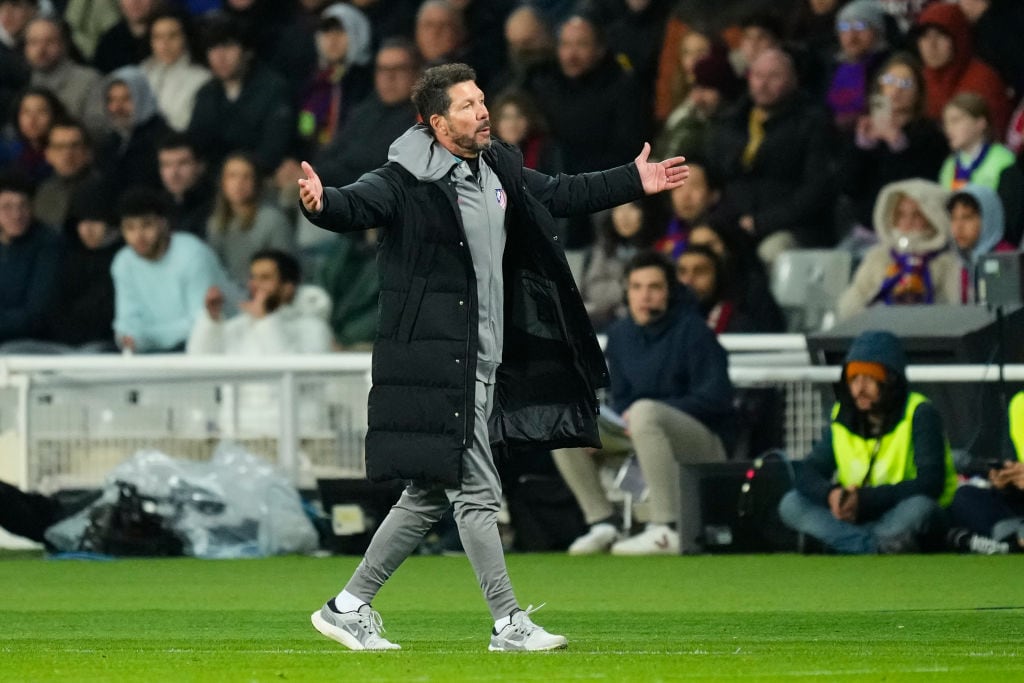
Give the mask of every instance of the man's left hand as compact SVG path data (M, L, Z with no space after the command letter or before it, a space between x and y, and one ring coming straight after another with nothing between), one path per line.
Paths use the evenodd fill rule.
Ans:
M256 291L250 300L240 303L239 307L243 312L256 319L261 319L266 316L268 312L267 301L267 293L262 291Z
M651 195L683 185L689 176L689 167L684 165L685 157L674 157L658 162L649 162L648 158L651 150L650 144L645 142L642 150L635 160L640 176L645 194Z

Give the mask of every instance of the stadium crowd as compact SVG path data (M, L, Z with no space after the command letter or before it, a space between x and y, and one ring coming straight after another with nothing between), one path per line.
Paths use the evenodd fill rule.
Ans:
M520 148L526 166L548 174L596 171L629 162L648 139L657 158L685 155L692 173L685 186L595 215L562 220L558 226L594 327L603 332L631 316L622 290L630 259L649 250L666 256L712 332L784 332L788 322L767 287L772 266L787 250L815 247L849 251L858 266L835 311L842 318L874 305L975 302L977 258L992 250L1018 250L1024 233L1024 63L1024 5L1016 0L356 0L0 0L0 112L7 114L0 137L0 353L130 352L209 352L213 347L301 352L369 347L374 341L377 300L376 235L337 235L314 228L298 210L299 161L310 160L326 185L343 186L387 161L389 145L417 120L409 93L424 67L456 61L473 65L488 102L494 135ZM294 297L300 285L319 287L326 296ZM771 397L736 394L764 409ZM316 345L295 325L316 329ZM603 507L589 515L588 523L608 517ZM310 309L331 328L323 335Z

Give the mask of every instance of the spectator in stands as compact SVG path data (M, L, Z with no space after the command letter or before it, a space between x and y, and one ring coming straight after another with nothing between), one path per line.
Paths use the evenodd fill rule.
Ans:
M1016 0L959 0L959 5L968 21L972 24L974 43L978 57L996 69L1005 82L1015 89L1018 95L1024 94L1024 52L1020 48L1020 38L1024 33L1024 5Z
M186 134L171 131L158 141L157 155L161 184L171 203L170 220L172 230L188 232L205 240L206 224L212 210L215 189L206 172L206 166L194 144Z
M129 186L141 184L156 188L161 186L156 149L158 140L169 130L158 110L155 97L142 70L137 66L124 66L108 75L103 84L103 90L106 99L107 117L110 131L99 148L96 159L97 167L115 192L115 196Z
M556 140L550 135L547 126L532 96L524 91L511 90L502 92L491 104L492 122L496 136L500 139L519 148L523 155L524 166L549 175L557 175L564 167L564 163L562 151Z
M1004 212L998 195L990 188L979 185L967 185L953 194L947 202L947 208L950 214L951 232L954 249L959 258L961 267L961 303L973 303L977 302L977 265L980 257L991 252L1013 251L1016 247L1004 240Z
M647 101L651 103L657 71L660 50L664 37L666 20L670 9L670 3L658 0L632 0L617 4L624 5L624 13L608 25L607 34L609 50L618 62L626 66L646 95Z
M519 0L448 0L461 14L466 37L465 62L472 64L477 72L480 86L486 92L498 92L494 88L494 78L505 70L508 51L503 31L505 20L516 6L520 4Z
M237 150L250 151L257 160L261 173L271 173L278 167L293 139L294 113L289 102L289 91L284 79L275 72L253 60L254 55L240 27L225 19L214 19L208 23L204 42L209 66L214 78L199 89L188 132L212 168L218 168L227 154Z
M659 234L654 249L666 254L673 262L686 245L691 227L698 222L706 221L720 201L722 193L722 183L710 166L702 159L690 157L688 161L691 175L686 184L671 191L669 196L671 212L666 222L666 226Z
M858 237L860 241L874 241L872 214L875 202L882 187L896 181L911 178L935 178L948 151L946 140L936 122L925 116L925 85L919 61L908 53L895 53L879 70L871 91L872 113L859 117L853 136L847 140L840 155L838 177L846 214L840 217L839 236L846 236L851 228L866 234Z
M781 250L795 247L829 246L835 242L829 219L831 179L827 116L800 91L793 60L785 53L775 48L761 53L754 62L748 76L748 92L731 112L717 121L711 132L708 157L724 180L723 203L730 214L739 216L738 225L757 240L760 258L769 264Z
M95 53L98 42L104 33L122 19L118 0L68 0L62 16L69 27L73 42L84 59L90 62Z
M150 18L156 5L156 0L117 0L122 18L104 33L98 41L92 62L99 71L106 74L124 66L137 65L147 58L152 51L148 33Z
M975 93L960 93L949 101L943 111L943 127L952 154L944 161L939 174L940 185L951 190L957 190L969 183L983 185L997 191L1002 202L1005 216L1005 238L1013 244L1018 244L1024 231L1024 176L1013 154L1009 149L995 141L988 107L985 100Z
M960 303L960 270L957 258L950 248L950 222L945 206L949 194L934 182L921 179L911 179L894 183L883 188L876 203L874 221L880 242L868 251L855 273L850 285L837 301L837 318L847 318L874 304L892 305L907 304Z
M917 49L924 66L927 98L927 115L939 121L948 102L958 93L973 92L984 98L989 108L995 139L1000 139L1006 129L1011 107L1006 85L995 70L975 55L970 24L958 5L937 1L923 10L914 31Z
M307 158L314 156L319 149L329 144L343 132L351 112L368 94L372 87L372 77L369 66L372 59L370 25L365 16L353 6L335 2L323 11L316 35L316 42L319 61L317 70L302 92L298 120L298 135L301 148L300 157ZM297 176L287 183L293 187Z
M152 15L149 26L149 39L152 55L141 62L141 67L156 98L159 111L170 128L177 131L185 131L190 121L199 89L210 80L211 75L208 69L192 62L192 32L190 20L187 15L179 10L159 9Z
M48 89L32 86L16 98L11 121L11 135L6 135L0 138L0 168L17 171L37 183L50 176L53 170L47 160L45 152L47 138L54 122L66 118L66 112L60 101Z
M216 254L202 241L189 233L171 232L169 222L170 206L163 193L141 185L125 190L118 203L121 232L127 245L118 252L111 267L115 290L115 309L114 332L118 347L129 352L161 352L182 350L196 318L202 311L205 294L214 284L227 294L230 303L235 290L219 263Z
M888 332L866 331L853 340L845 359L829 426L804 460L794 489L784 496L778 508L783 521L794 530L810 535L838 553L853 554L915 552L927 546L930 535L937 531L941 512L951 501L958 482L940 413L926 397L908 389L906 378L907 359L898 337Z
M766 332L755 328L755 323L737 306L737 302L731 297L732 284L724 263L709 246L688 244L675 260L677 281L689 289L697 301L698 307L708 326L715 334L747 332Z
M8 173L0 177L0 280L0 343L16 340L37 338L42 334L47 313L52 305L53 297L60 273L60 241L57 235L34 219L31 213L31 183L22 176Z
M600 451L578 448L554 450L554 461L583 511L590 530L571 544L569 554L611 553L625 555L676 554L695 550L694 539L681 537L675 526L680 513L680 463L725 460L734 423L733 390L727 373L727 355L705 323L691 295L677 283L673 266L664 256L650 251L637 254L626 267L626 293L629 315L609 328L606 354L611 375L611 414L599 421L603 446ZM607 497L599 475L601 461L607 458L619 459L634 450L648 487L650 520L642 533L620 541L621 520Z
M1008 456L989 458L986 476L988 485L974 485L972 481L957 488L949 509L952 526L948 539L953 549L984 554L998 554L1024 551L1024 392L1019 392L1011 399L1008 410L1009 436Z
M738 74L746 74L760 55L767 50L777 50L782 48L783 28L780 22L770 12L751 14L742 19L740 23L741 32L738 47L732 52L732 60Z
M94 139L99 139L106 131L103 95L101 84L102 75L94 69L77 64L68 56L69 40L66 33L66 25L53 17L37 17L30 22L25 31L25 59L31 70L31 84L51 91L64 105L68 113L84 123Z
M673 111L686 100L695 81L694 67L698 62L711 54L713 47L717 44L719 49L723 51L729 70L736 74L728 60L728 47L714 35L709 27L691 24L680 39L676 57L671 64L670 106Z
M868 97L878 69L888 55L884 12L877 0L854 0L842 8L837 16L836 27L839 38L840 48L831 72L830 82L826 95L826 101L838 130L845 132L852 131L859 118L868 111Z
M651 249L662 233L665 222L663 204L660 198L644 199L621 205L597 216L598 235L594 245L588 250L579 287L588 314L595 330L602 332L617 319L625 316L626 308L623 299L623 278L627 264L638 253ZM692 180L694 167L691 165L691 176L687 184Z
M16 94L29 84L30 72L23 54L24 33L28 22L38 14L38 0L0 0L0 117L10 111L11 104Z
M728 50L724 43L716 41L710 44L708 54L697 59L691 68L692 74L686 97L669 114L654 144L654 152L659 158L682 154L689 157L694 154L702 154L708 143L708 138L714 119L731 105L742 92L744 82L736 76L728 59ZM691 31L683 40L684 50L691 40L701 40L701 34ZM689 57L683 56L684 63L689 64Z
M275 249L257 251L251 258L247 288L250 297L239 305L241 313L225 320L225 293L215 285L208 290L204 299L205 313L198 316L191 331L186 349L191 354L259 355L293 353L324 353L330 351L332 342L331 332L323 318L327 305L319 312L310 311L310 304L326 304L321 290L319 301L309 302L300 296L301 278L299 263L291 254Z
M99 174L93 166L93 151L89 135L81 123L71 118L55 121L46 139L45 156L54 173L39 184L33 199L33 215L43 223L59 230L65 223L69 205L76 189L91 180L99 178Z
M466 51L466 30L462 14L449 0L425 0L420 6L416 16L414 40L426 66L462 61Z
M849 0L801 0L788 18L788 22L785 28L785 38L788 43L804 46L810 59L822 66L832 61L839 48L839 44L836 28L836 18L839 11Z
M525 87L535 71L549 67L555 62L555 42L552 29L538 9L528 4L524 4L515 8L507 17L504 28L504 36L508 51L505 70L492 78L488 88L488 92L502 92L507 89L519 89Z
M250 264L253 254L266 249L276 249L288 252L294 252L294 227L278 207L264 200L262 178L255 160L250 154L236 151L226 158L221 169L213 211L208 221L206 233L208 242L235 283L242 284L248 279Z

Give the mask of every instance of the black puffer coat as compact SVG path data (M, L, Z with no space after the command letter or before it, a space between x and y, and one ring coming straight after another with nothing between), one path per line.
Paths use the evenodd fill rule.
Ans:
M447 175L436 181L422 182L394 160L343 188L326 188L322 212L309 218L320 227L339 232L384 226L378 256L380 287L378 330L374 348L366 446L368 477L372 480L400 478L457 485L461 476L461 455L473 439L474 388L477 353L477 284L454 188ZM523 168L519 151L497 140L482 156L500 179L507 196L506 224L507 238L503 267L505 287L504 357L497 373L496 407L490 421L491 440L513 449L518 445L547 448L598 444L595 389L608 385L607 368L555 233L553 217L600 210L636 199L644 192L634 163L599 173L551 177Z

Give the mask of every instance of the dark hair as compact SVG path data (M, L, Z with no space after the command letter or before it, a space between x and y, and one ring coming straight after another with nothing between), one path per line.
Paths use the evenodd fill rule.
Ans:
M148 45L152 38L152 30L155 23L160 20L169 19L179 22L185 41L184 52L189 55L193 62L202 62L202 58L197 52L197 43L196 28L191 16L183 10L173 5L157 3L147 22L147 32L146 39Z
M226 156L222 162L217 181L217 187L213 207L208 225L209 231L220 233L227 231L232 220L238 218L240 228L244 231L251 229L255 221L263 200L263 176L260 166L253 154L244 150L236 150ZM232 209L224 193L223 187L224 173L227 166L231 161L240 161L248 165L253 173L253 194L250 212L236 214Z
M708 158L697 153L698 154L688 154L686 158L686 164L689 166L699 166L703 172L705 177L705 181L709 190L718 191L724 190L725 184L724 178L715 165Z
M295 257L288 253L278 249L269 248L260 250L253 254L250 260L250 264L260 260L271 260L275 262L280 279L284 282L298 285L301 280L301 270L299 262Z
M390 36L382 41L375 54L379 55L380 52L386 49L399 49L404 51L410 59L412 68L416 71L421 70L423 63L423 59L415 43L408 39L402 36Z
M252 48L248 35L239 21L229 17L215 14L209 18L203 26L201 33L203 50L207 51L215 47L232 44L237 44L247 51Z
M719 302L729 290L730 284L728 271L721 257L709 247L703 244L688 244L679 255L676 259L677 266L681 258L688 254L692 254L699 255L709 260L713 267L715 274L715 284L712 293L712 302Z
M664 232L664 227L668 220L668 212L664 193L646 196L628 203L637 205L641 213L641 225L639 231L630 238L622 238L615 229L613 214L615 207L605 212L598 214L596 222L598 227L597 246L602 249L607 256L613 257L619 245L630 245L640 250L651 249Z
M916 100L912 110L913 120L918 121L926 116L927 87L921 62L914 54L904 51L894 53L882 63L880 67L874 71L874 77L870 89L872 94L880 92L879 78L895 66L903 66L910 70L917 90Z
M40 97L46 101L51 113L51 126L59 120L66 119L69 115L65 106L50 89L39 86L30 86L22 91L13 101L10 112L10 119L12 128L19 139L24 140L18 121L20 108L25 100L29 97Z
M451 105L451 99L448 92L449 88L459 83L476 80L476 73L472 67L462 63L452 63L432 67L426 70L413 87L411 98L417 109L422 120L429 127L430 118L434 115L444 116L447 112Z
M156 148L158 153L167 150L184 148L188 148L192 154L196 159L200 158L198 147L192 137L185 132L181 131L176 131L172 129L167 132L158 138Z
M117 203L117 215L119 219L131 218L154 215L167 218L171 211L171 205L164 193L147 186L136 185L129 188L121 195Z
M662 253L651 250L644 250L634 255L627 263L625 267L624 274L626 281L634 271L646 268L654 267L661 269L665 277L666 282L670 290L676 281L674 264Z
M80 134L84 144L87 148L92 149L93 143L92 138L88 130L81 121L73 117L62 117L53 122L47 134L46 143L48 146L50 143L50 137L55 128L71 128L77 130Z
M960 191L952 195L948 200L946 206L947 211L952 212L957 205L964 205L971 209L980 215L982 214L982 208L980 203L974 195L965 191Z
M547 123L539 109L533 96L527 91L513 87L505 90L498 94L488 107L491 112L492 123L499 115L500 110L507 104L511 104L518 108L520 112L527 120L527 136L546 134L548 130Z
M24 195L30 198L34 195L34 187L30 179L21 172L13 170L0 172L0 192L10 192Z

